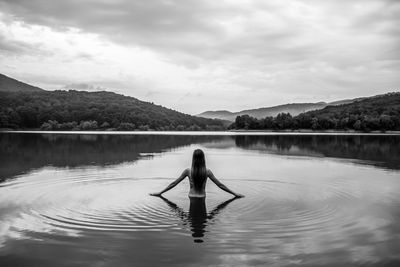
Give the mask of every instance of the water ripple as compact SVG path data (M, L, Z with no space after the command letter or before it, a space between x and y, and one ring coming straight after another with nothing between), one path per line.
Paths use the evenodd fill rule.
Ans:
M250 240L254 246L254 255L267 250L290 250L292 244L304 244L313 253L320 249L312 246L316 239L325 244L324 249L336 249L338 244L343 245L350 236L356 236L366 232L374 233L373 237L376 242L390 238L381 233L385 228L393 224L397 217L385 215L386 211L374 206L373 190L361 186L345 179L331 179L318 184L304 180L266 179L232 179L225 182L234 188L240 188L240 192L247 196L243 199L229 201L225 194L211 187L205 205L189 205L186 188L178 188L170 195L173 201L148 196L148 192L159 186L159 181L168 181L161 177L139 178L123 177L110 170L91 171L83 170L65 170L53 169L33 175L19 178L2 184L0 199L3 208L7 206L7 201L15 200L9 208L20 213L16 216L8 215L9 235L13 237L37 233L43 233L73 236L99 237L106 233L110 234L135 232L135 236L139 233L171 233L180 238L192 238L196 242L206 241L217 246L221 252L244 251L250 250L237 245L240 240ZM360 220L360 215L365 207L376 212L375 217ZM371 203L365 204L365 195L371 196ZM390 191L385 198L396 196ZM380 212L383 219L377 217Z

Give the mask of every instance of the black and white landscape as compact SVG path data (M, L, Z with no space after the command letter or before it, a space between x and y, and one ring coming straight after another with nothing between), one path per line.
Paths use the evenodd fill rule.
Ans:
M117 0L0 0L0 266L348 266L400 266L400 30L400 1L392 0L270 0L231 0L221 1L199 0Z

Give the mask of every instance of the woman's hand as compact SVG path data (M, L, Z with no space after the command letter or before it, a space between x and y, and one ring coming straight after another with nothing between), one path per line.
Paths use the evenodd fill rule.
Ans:
M158 197L162 195L162 194L158 192L159 193L151 193L148 195L154 196L158 196Z
M241 194L235 194L233 195L237 198L242 198L245 196Z

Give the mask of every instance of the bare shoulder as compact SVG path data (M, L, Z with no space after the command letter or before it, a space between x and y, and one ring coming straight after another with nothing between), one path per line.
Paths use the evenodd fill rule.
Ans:
M211 179L212 181L218 185L219 183L220 185L220 183L213 173L210 169L207 169L207 177Z
M185 178L186 177L190 177L190 169L184 169L179 178L177 179L181 180Z

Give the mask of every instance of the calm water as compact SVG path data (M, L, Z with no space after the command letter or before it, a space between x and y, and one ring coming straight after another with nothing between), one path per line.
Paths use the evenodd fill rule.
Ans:
M0 266L271 266L360 266L400 266L400 172L400 136L269 135L265 136L106 135L21 134L1 133L0 139ZM204 149L208 166L220 180L234 190L245 195L244 199L234 199L211 183L207 184L207 200L190 203L188 196L188 181L184 181L162 198L148 196L149 192L160 191L191 164L191 154L195 148Z

